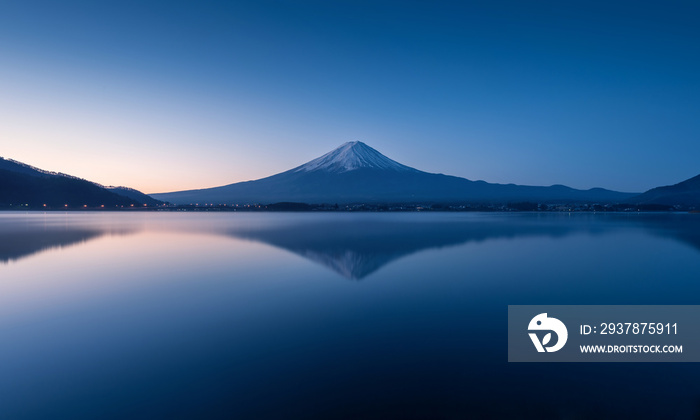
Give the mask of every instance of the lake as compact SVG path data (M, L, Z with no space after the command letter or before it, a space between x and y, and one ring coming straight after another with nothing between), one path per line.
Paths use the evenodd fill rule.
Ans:
M507 304L700 304L700 214L474 213L207 213L105 212L37 213L1 212L0 221L0 419L105 419L204 418L279 419L662 418L700 418L700 364L686 363L507 363Z

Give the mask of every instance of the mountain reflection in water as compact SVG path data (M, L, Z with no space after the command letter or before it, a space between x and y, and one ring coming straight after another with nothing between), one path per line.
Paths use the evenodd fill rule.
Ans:
M347 278L358 280L363 279L394 260L424 250L495 239L514 239L520 237L562 237L576 233L603 234L622 229L643 228L657 235L673 238L691 245L700 251L700 217L681 215L675 218L662 215L576 215L576 223L571 223L568 215L547 214L525 215L505 219L484 217L463 219L455 218L441 221L416 219L399 221L388 218L384 220L341 219L332 221L313 219L275 226L239 227L228 232L231 236L265 243L294 253L325 266Z
M0 372L0 418L46 419L141 418L379 419L390 418L696 418L700 393L697 367L679 363L617 364L507 364L506 315L510 304L696 304L700 289L700 215L685 214L429 213L208 213L104 212L37 213L0 212L0 325ZM545 407L539 399L544 388L549 399Z
M404 214L309 214L276 223L236 223L236 217L218 220L170 220L160 225L159 230L226 236L263 243L289 251L328 268L348 279L361 280L395 260L425 250L496 239L515 239L521 237L562 237L574 234L602 235L625 229L641 229L654 235L671 238L687 244L700 251L700 216L684 214L576 214L574 224L569 214L524 214L511 215L507 218L486 214L435 218L435 214L409 218ZM79 244L107 235L120 235L135 234L144 229L140 223L85 223L78 214L68 223L16 223L11 218L0 218L0 262L5 263L48 250ZM275 214L267 214L268 219L275 220Z

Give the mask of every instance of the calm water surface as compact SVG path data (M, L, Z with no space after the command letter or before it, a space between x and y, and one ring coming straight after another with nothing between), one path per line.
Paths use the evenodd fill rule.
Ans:
M1 213L0 218L0 419L218 418L263 419L667 418L700 419L700 365L675 363L507 364L507 304L700 304L700 214L464 214L100 213Z

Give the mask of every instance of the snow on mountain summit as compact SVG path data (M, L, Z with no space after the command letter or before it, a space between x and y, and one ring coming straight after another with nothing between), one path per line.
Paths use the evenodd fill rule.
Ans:
M322 171L338 173L346 172L363 168L378 169L396 171L417 171L417 170L401 164L385 156L376 150L362 142L358 141L352 141L344 144L330 152L322 156L292 170L295 172L303 172Z

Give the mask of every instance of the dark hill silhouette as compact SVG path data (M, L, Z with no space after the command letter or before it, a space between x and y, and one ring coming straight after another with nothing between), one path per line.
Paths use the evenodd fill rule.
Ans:
M638 196L632 198L627 201L638 204L651 204L674 205L696 207L700 207L700 175L673 185L654 188Z
M135 189L121 186L115 187L110 186L105 188L111 192L131 199L136 201L141 204L154 205L159 205L164 204L162 201L154 199L148 195L141 192Z
M7 208L11 206L27 205L31 207L43 208L45 204L48 208L64 208L66 204L71 208L86 206L91 207L106 207L127 206L144 204L145 198L138 196L138 191L126 193L123 189L113 192L95 183L65 174L46 171L12 160L0 158L0 207ZM149 196L148 204L152 202Z

